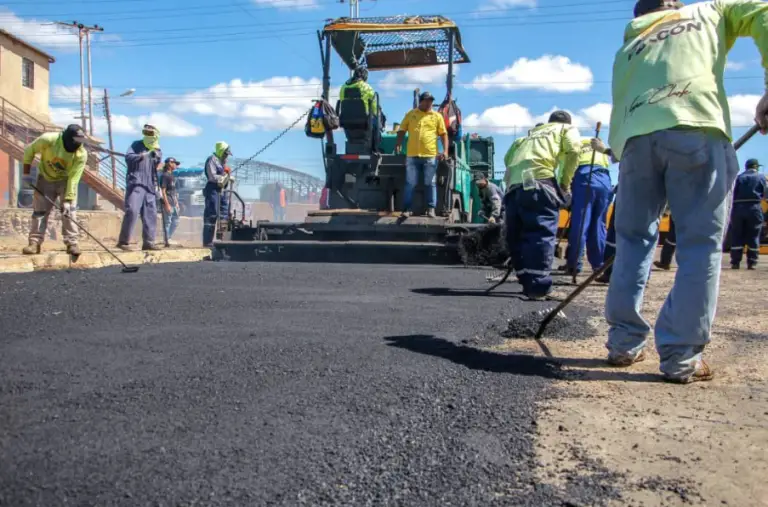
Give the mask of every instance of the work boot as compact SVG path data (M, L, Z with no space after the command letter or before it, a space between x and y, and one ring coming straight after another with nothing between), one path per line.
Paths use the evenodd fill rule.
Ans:
M750 270L754 270L756 269L756 265L754 264L748 264L747 269Z
M408 218L412 216L412 212L408 211L403 211L400 216L402 217L400 218Z
M738 264L732 263L731 265L731 269L736 270L740 269L740 265Z
M654 266L658 268L663 270L667 270L667 271L671 269L671 265L669 264L665 264L660 261L655 261L654 264Z
M154 244L148 244L150 243L142 245L142 250L145 251L156 251L163 250L161 249L163 248L158 245Z
M431 218L436 218L436 213L434 208L429 208L426 213L426 217Z
M664 376L664 380L668 382L682 384L687 384L699 381L708 381L714 379L714 372L703 359L697 366L695 372L690 376L685 378L677 377Z
M610 282L610 275L606 273L603 273L603 274L596 278L595 281L599 283L605 284L609 284Z
M34 243L30 243L29 245L23 248L22 253L25 255L30 255L39 254L41 251L41 245Z
M134 251L134 249L131 245L124 243L119 243L115 246L117 246L117 248L122 250L128 252Z
M72 256L79 256L81 255L81 251L78 245L77 244L67 245L67 254L71 255Z
M619 367L627 367L632 365L636 363L644 361L646 357L645 351L641 351L638 355L633 358L627 355L621 355L609 353L607 359L607 363L612 366Z

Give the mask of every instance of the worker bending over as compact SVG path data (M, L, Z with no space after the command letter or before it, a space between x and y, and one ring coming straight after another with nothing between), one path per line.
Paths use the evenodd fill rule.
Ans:
M616 215L617 253L606 301L606 317L610 327L607 345L609 364L626 367L645 358L644 350L651 328L641 314L644 290L657 242L660 215L667 199L676 223L678 268L674 284L655 322L655 341L664 376L669 381L683 383L713 378L713 372L702 356L710 337L716 306L722 256L721 247L728 214L730 195L739 168L733 146L723 77L726 55L738 37L752 36L762 55L764 68L768 59L768 3L758 0L720 0L701 2L685 6L674 0L639 0L614 61L610 144L620 162ZM768 93L756 107L756 119L764 134L768 129Z
M62 212L62 235L69 254L75 256L81 255L78 244L79 235L78 230L71 219L76 219L76 206L78 186L85 167L88 155L86 149L83 145L86 137L80 126L73 124L60 133L47 133L42 135L26 147L23 157L23 176L26 183L31 181L31 165L36 155L40 155L36 185L33 201L33 210L27 246L22 251L25 255L38 254L41 250L41 245L45 238L47 223L53 205L48 199L55 202L57 198L61 198Z
M481 200L481 206L480 215L492 224L501 221L503 210L503 194L500 188L495 184L489 181L485 175L481 174L474 179L478 189L479 196Z
M550 115L548 123L532 129L526 137L516 139L505 156L506 173L505 178L507 192L504 198L507 248L510 254L511 262L524 293L530 299L542 299L552 291L552 280L550 273L554 255L560 208L566 206L570 198L570 185L579 160L580 139L578 130L571 125L571 117L566 111L555 111ZM563 160L559 186L554 174L559 159Z
M733 203L731 215L731 249L730 253L732 269L739 269L743 254L744 246L747 245L747 268L751 270L756 268L759 255L760 237L764 219L761 202L766 194L766 184L765 177L758 172L760 165L756 159L749 159L745 165L745 171L737 177L733 193Z
M581 272L583 251L586 246L588 260L595 271L603 265L606 237L606 216L613 196L611 180L608 168L615 160L610 159L612 152L598 139L582 138L578 167L573 179L572 190L571 222L568 239L569 246L565 270L566 274L572 275ZM586 225L582 224L582 217ZM591 164L594 156L594 165Z
M214 153L207 158L205 165L205 173L207 181L203 191L205 205L204 210L203 247L212 247L219 216L225 216L228 211L228 200L223 190L232 180L229 169L225 164L231 153L229 146L226 142L216 142Z

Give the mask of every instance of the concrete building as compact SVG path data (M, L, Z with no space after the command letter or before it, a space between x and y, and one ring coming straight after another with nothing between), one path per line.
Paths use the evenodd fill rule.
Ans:
M0 96L22 110L44 122L49 122L49 106L50 64L55 62L55 58L4 30L0 29Z
M25 137L48 129L50 117L49 110L50 64L56 60L50 55L10 33L0 28L0 103L2 122L0 133L0 207L15 206L20 182L21 163L19 149Z

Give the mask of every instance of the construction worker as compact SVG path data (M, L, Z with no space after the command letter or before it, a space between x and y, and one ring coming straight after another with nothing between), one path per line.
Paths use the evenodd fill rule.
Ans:
M731 215L731 245L730 256L732 269L739 269L743 254L744 246L747 245L747 268L751 270L755 268L758 262L761 232L764 221L761 203L766 194L766 184L765 177L758 172L758 168L762 167L756 159L748 159L745 165L745 171L737 176L733 192L733 203Z
M578 164L580 149L580 138L578 130L572 126L570 114L564 111L555 111L550 115L548 123L532 129L526 137L516 139L505 156L506 173L505 178L507 192L504 198L507 248L510 254L512 265L527 297L532 300L545 298L551 291L552 281L550 273L554 255L560 208L566 207L570 199L571 182ZM559 159L563 161L559 185L555 177Z
M160 188L162 199L162 205L164 206L163 223L166 233L166 237L169 243L178 225L179 219L179 208L178 193L176 187L175 177L173 173L180 163L174 157L170 157L165 160Z
M21 251L28 255L40 253L42 244L45 238L48 218L53 207L46 197L54 201L60 197L62 208L62 235L69 254L75 256L81 255L78 243L78 230L71 219L76 219L76 206L78 186L85 167L88 155L84 144L86 137L80 126L72 124L60 133L47 133L42 135L26 147L23 157L23 177L27 184L31 183L31 165L36 155L40 155L36 185L42 195L35 190L33 200L33 210L27 246Z
M142 237L143 241L142 250L160 250L159 246L155 245L155 240L157 220L156 191L157 171L162 167L162 154L159 143L159 129L152 125L144 124L142 131L143 139L132 143L126 153L125 157L127 169L124 211L123 219L117 247L127 251L131 250L130 239L137 220L140 214L142 223Z
M495 184L489 181L486 175L481 173L476 176L475 181L481 201L481 205L480 216L484 218L491 224L501 221L503 214L503 194L500 188Z
M701 356L708 342L715 313L722 255L721 248L728 210L730 193L738 171L737 159L730 138L729 109L722 79L727 54L737 37L752 36L762 54L768 59L768 3L758 0L720 0L700 2L684 6L676 0L638 0L614 62L610 145L620 162L616 215L616 257L606 301L606 317L610 327L607 344L609 365L628 366L645 358L644 349L651 327L640 313L645 285L657 243L660 214L667 199L676 223L678 268L674 284L655 322L655 342L665 380L681 383L710 380L715 374ZM768 93L758 103L755 118L764 133L768 132Z
M227 209L227 200L222 191L232 180L229 169L225 164L231 153L229 146L226 142L217 142L213 154L208 157L205 164L205 172L207 183L203 191L205 203L204 213L203 242L203 247L212 247L219 215L226 215Z
M284 188L278 181L275 185L275 190L273 194L272 202L273 214L274 221L285 221L285 212L287 204L286 199L286 193Z
M442 115L432 110L434 98L430 92L426 91L419 95L418 107L408 112L402 120L396 141L395 153L401 153L402 144L406 131L408 135L405 186L403 192L403 210L402 214L404 218L410 216L413 194L418 178L419 170L423 175L423 183L426 192L427 216L435 219L435 210L437 197L436 193L435 180L438 159L447 159L449 142L444 120ZM442 152L438 156L438 136L442 143Z
M670 270L672 261L676 250L676 236L674 220L670 214L669 219L669 229L666 237L663 243L659 261L655 261L654 264L657 268L664 270Z
M589 138L582 138L578 165L572 184L573 194L568 242L567 260L564 269L566 274L573 275L581 271L583 252L586 246L587 256L593 270L599 269L603 265L606 236L606 216L613 197L611 179L608 169L612 162L610 150L601 143L596 150L592 146L593 140ZM582 225L582 216L586 222Z
M372 86L367 82L368 78L368 71L365 67L359 66L353 70L353 75L341 86L339 94L339 99L344 100L348 89L359 89L361 98L365 105L365 109L368 114L369 110L369 102L375 112L377 108L376 93Z

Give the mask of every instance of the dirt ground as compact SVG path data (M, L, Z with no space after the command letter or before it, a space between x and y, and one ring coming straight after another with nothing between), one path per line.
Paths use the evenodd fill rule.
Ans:
M560 382L562 396L543 407L546 415L540 418L536 448L541 482L566 485L584 461L594 463L611 475L623 492L614 505L707 505L768 506L768 312L768 299L763 295L768 282L768 260L755 271L732 271L724 262L719 302L712 340L704 355L718 376L712 381L681 386L662 382L658 369L658 357L651 342L647 350L648 360L628 368L612 368L605 365L607 327L602 316L591 317L589 323L595 331L577 340L544 340L554 355L566 365L568 379ZM644 315L653 322L674 279L675 266L669 272L654 270L645 298ZM603 311L607 286L596 285L583 293L577 302ZM505 351L536 352L539 347L531 340L512 339L497 347ZM557 287L556 297L563 297L572 287Z

